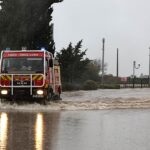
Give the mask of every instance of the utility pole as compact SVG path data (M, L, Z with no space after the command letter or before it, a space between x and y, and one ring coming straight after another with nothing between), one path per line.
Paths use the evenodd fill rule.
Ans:
M150 88L150 46L149 48L149 83L148 84Z
M139 63L137 67L136 65L136 61L133 61L133 89L135 86L134 87L135 83L135 69L139 69L140 68L140 64Z
M116 75L118 78L119 74L119 49L117 47L117 71Z
M105 38L103 38L102 41L103 46L102 47L102 82L101 80L103 86L104 84L104 57L105 43Z
M135 71L136 65L136 61L133 61L133 79L135 76Z

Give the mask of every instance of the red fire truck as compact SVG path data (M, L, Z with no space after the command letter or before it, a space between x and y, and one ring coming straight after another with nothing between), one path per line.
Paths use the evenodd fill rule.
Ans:
M51 53L45 50L18 50L20 51L12 50L8 50L6 51L2 51L1 53L0 68L0 98L4 100L13 100L17 99L21 100L25 98L30 100L37 99L41 102L45 103L50 100L60 98L61 90L61 86L60 69L59 65L56 61Z

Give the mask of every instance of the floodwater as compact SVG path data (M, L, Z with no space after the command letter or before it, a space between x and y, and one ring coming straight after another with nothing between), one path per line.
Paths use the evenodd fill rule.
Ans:
M57 111L45 113L9 112L2 112L0 115L0 149L3 150L7 149L10 150L149 150L150 146L150 110L147 109L145 110L138 109L134 110L128 110L126 109L122 110L116 109L118 110L89 111Z
M117 100L115 99L124 100L132 100L134 99L141 100L139 99L143 100L150 99L150 88L140 88L130 89L126 88L128 89L101 89L93 91L88 91L68 92L64 92L62 96L63 98L63 100L70 101L93 101L98 100L96 101L107 100Z
M105 90L89 91L67 92L62 94L63 102L50 103L46 106L38 104L16 104L0 103L0 150L149 150L150 146L150 102L150 89L123 89L119 90Z

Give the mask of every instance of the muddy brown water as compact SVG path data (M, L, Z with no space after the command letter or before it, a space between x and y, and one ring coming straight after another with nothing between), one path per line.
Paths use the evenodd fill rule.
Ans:
M126 109L122 110L119 109L115 110L88 111L65 111L40 113L16 112L1 112L0 117L0 149L7 150L121 150L134 150L132 149L141 150L148 150L150 146L150 110L147 109L143 110L139 109L129 110Z
M130 89L122 90L89 91L69 92L63 93L63 101L55 103L50 103L46 106L38 104L23 104L23 105L4 103L0 103L0 150L149 150L150 146L150 108L149 106L150 102L149 89L138 89L134 90Z

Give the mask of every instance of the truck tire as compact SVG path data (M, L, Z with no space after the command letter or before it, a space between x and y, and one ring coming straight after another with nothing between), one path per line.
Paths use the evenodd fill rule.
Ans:
M53 97L54 93L53 94L53 90L50 86L48 89L48 101L51 101Z
M55 95L57 94L53 95L52 100L55 101L62 100L59 95Z
M46 96L44 99L43 97L40 101L40 104L43 105L47 105L47 101Z

